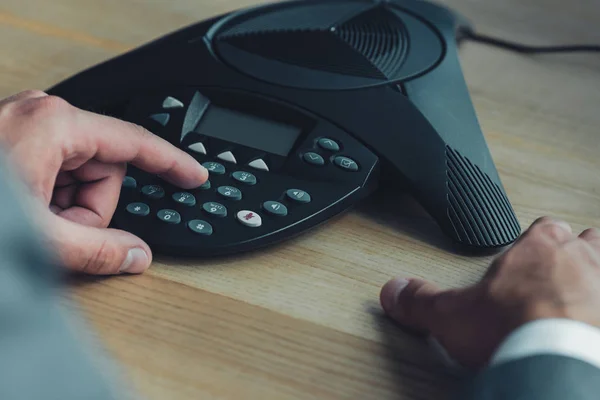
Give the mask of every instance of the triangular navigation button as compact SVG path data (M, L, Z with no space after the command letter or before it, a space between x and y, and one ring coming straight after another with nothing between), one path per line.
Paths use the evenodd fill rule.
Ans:
M161 113L157 114L154 114L150 116L150 120L151 119L157 122L163 126L163 127L167 125L170 119L170 115L167 113Z
M258 159L249 163L248 165L253 168L266 171L269 171L269 169L267 165L263 159Z
M206 155L207 153L206 149L203 143L199 142L198 142L188 146L188 149L200 154Z
M218 155L217 158L221 159L221 160L233 163L237 163L237 161L235 157L231 151L226 151L228 152L224 152Z
M183 108L184 104L179 100L170 96L166 98L165 98L163 102L162 107L165 109L179 108Z

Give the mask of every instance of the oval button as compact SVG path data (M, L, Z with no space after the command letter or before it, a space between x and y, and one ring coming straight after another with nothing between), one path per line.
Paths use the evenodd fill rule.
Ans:
M227 208L223 205L219 203L215 202L206 202L208 203L204 203L202 207L203 207L204 211L211 215L218 217L223 217L227 216Z
M212 235L213 231L213 228L210 223L207 222L203 220L193 220L188 222L188 225L189 229L198 234L208 236L208 235Z
M222 164L215 162L206 162L202 164L210 173L211 173L219 175L225 174L226 171L224 166Z
M233 200L241 200L242 198L242 192L238 189L234 187L230 186L220 186L217 190L218 193L222 196L228 199Z
M262 219L258 213L252 211L246 210L242 210L237 213L237 219L244 225L250 227L260 227L262 224Z
M358 170L358 165L355 161L350 158L342 156L337 156L334 160L335 165L345 170L354 172Z
M306 152L303 157L305 161L306 162L312 165L319 166L323 166L325 163L323 157L316 153L312 152Z
M311 200L311 196L306 192L302 190L296 189L288 189L286 193L287 197L294 201L302 203L309 203Z

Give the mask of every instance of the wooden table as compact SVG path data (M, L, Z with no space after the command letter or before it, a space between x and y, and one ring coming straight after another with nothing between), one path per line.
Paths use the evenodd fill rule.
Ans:
M409 196L382 192L353 211L297 239L258 253L210 262L184 262L160 257L144 276L95 279L74 285L73 294L109 352L123 365L125 380L149 399L445 399L460 381L446 371L434 352L423 341L402 332L382 317L378 301L379 288L392 276L400 274L427 278L445 287L466 285L477 281L490 261L489 257L471 257L453 254L437 227ZM468 42L461 51L464 71L484 131L509 196L524 228L540 215L551 215L567 219L577 229L600 225L600 56L587 54L524 56ZM132 48L172 30L225 11L257 2L250 0L52 0L3 0L0 5L0 97L28 88L44 89L77 71ZM567 4L557 0L507 1L455 0L446 2L474 21L481 31L532 44L600 43L600 7L595 0L576 0Z

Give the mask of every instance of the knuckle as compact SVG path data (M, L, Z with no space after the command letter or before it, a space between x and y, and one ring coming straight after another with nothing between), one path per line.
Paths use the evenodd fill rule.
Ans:
M47 111L55 112L60 111L65 111L68 107L69 104L63 99L59 97L55 96L46 96L44 97L40 97L32 100L36 104L36 108L40 110Z
M537 218L531 225L532 227L543 224L550 223L552 220L553 219L548 216L544 216Z
M36 89L27 89L17 94L15 97L24 98L38 98L48 96L46 92Z
M151 134L148 130L140 125L137 124L132 122L127 122L127 124L132 131L143 139L150 136Z
M94 274L110 273L119 266L118 262L119 256L117 249L110 245L107 240L103 240L98 247L94 250L84 266L83 273Z
M46 96L42 97L31 98L24 101L19 104L20 112L28 118L42 118L46 119L49 115L68 112L69 108L69 104L62 98L55 96Z
M543 230L541 230L542 233L548 237L555 239L559 239L565 236L565 228L561 227L558 225L552 223L543 226Z
M551 220L549 220L542 224L537 224L531 227L526 234L527 238L535 240L542 240L547 238L558 239L562 238L568 233L562 225L555 222Z

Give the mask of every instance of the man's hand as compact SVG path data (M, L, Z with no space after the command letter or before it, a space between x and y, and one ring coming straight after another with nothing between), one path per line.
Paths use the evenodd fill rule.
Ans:
M385 285L381 292L381 302L385 312L395 320L408 328L424 334L429 334L441 344L452 358L464 366L477 369L485 366L502 340L513 330L530 321L546 318L569 318L600 327L600 237L600 231L590 228L576 237L567 223L545 217L537 220L532 225L511 248L494 261L487 273L479 283L468 288L442 291L430 283L421 280L396 278Z
M122 231L107 229L117 204L127 162L186 189L198 187L206 181L208 174L192 157L139 126L112 118L77 109L61 99L38 91L25 91L0 102L0 145L8 154L9 161L21 175L36 200L42 206L35 213L36 222L41 224L63 264L71 269L93 274L141 273L149 267L152 257L149 246L137 237Z

